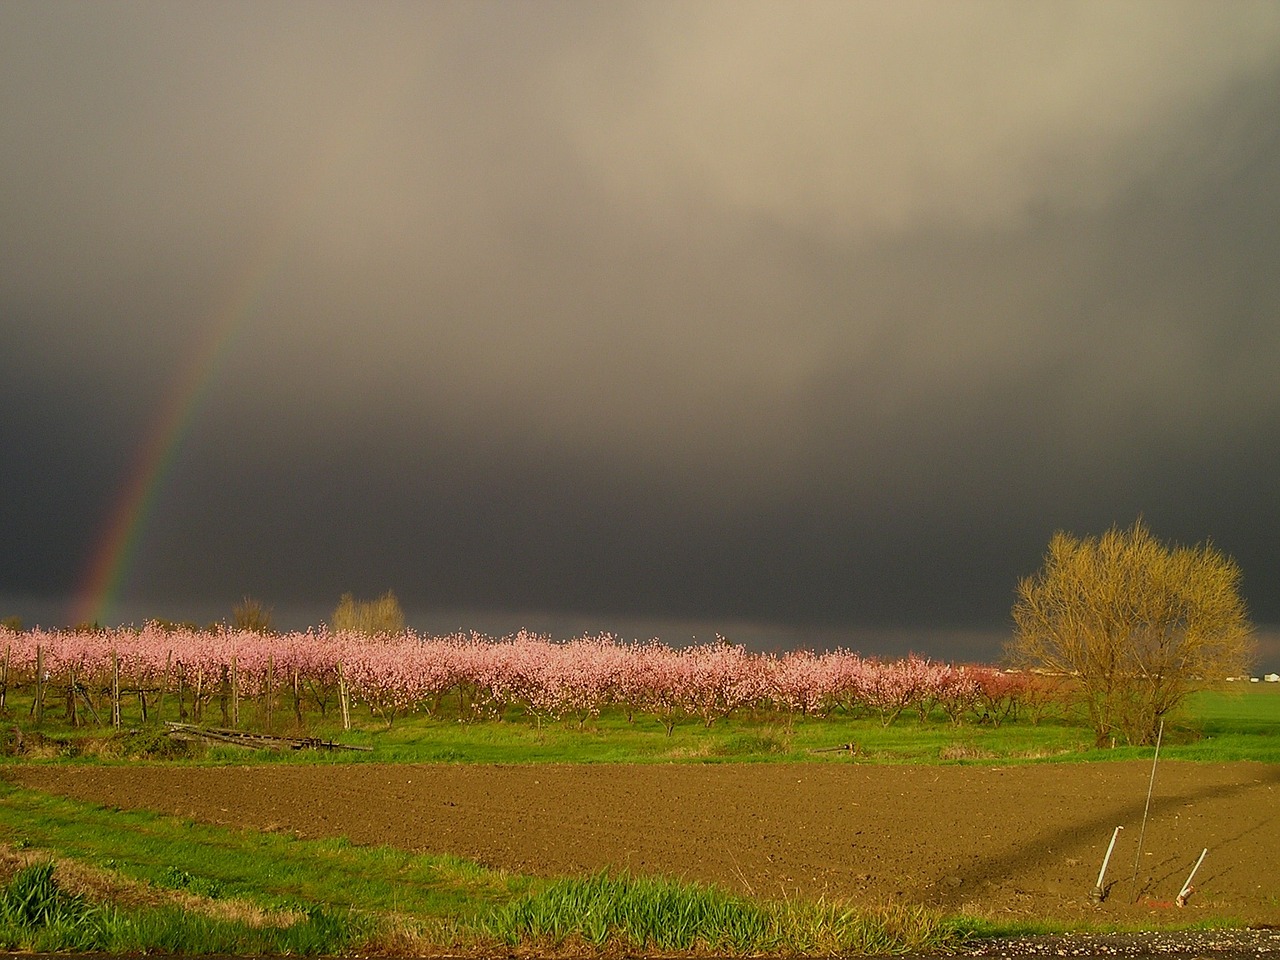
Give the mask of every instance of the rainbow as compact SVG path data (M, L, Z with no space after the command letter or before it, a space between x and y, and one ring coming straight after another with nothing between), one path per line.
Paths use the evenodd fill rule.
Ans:
M210 323L201 343L171 386L116 499L76 591L69 618L71 624L94 622L105 625L127 576L147 520L213 380L256 303L261 289L246 284L238 307L228 307Z
M233 277L220 307L211 314L193 353L174 380L113 505L72 598L69 620L72 624L91 622L106 623L128 578L131 563L141 543L147 519L159 497L182 444L196 420L205 397L232 348L254 316L287 258L311 211L315 209L339 174L358 159L358 149L368 144L383 117L374 110L357 116L336 114L320 132L308 161L292 178L237 275ZM397 90L410 89L420 78L422 65L411 57L390 65L380 85L382 101L395 103Z
M286 261L304 215L321 195L323 184L345 150L327 152L313 162L309 175L299 176L230 285L220 307L210 315L195 348L170 387L111 508L74 593L67 620L72 625L95 622L105 626L124 587L150 515L215 378Z

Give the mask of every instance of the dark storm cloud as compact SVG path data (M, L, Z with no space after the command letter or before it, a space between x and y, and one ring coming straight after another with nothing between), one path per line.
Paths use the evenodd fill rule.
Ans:
M248 310L156 504L127 594L137 603L206 603L251 592L325 613L339 591L396 589L410 609L591 617L827 629L1001 627L1017 576L1032 571L1055 527L1093 533L1143 514L1160 537L1214 541L1241 561L1256 618L1280 620L1266 581L1280 568L1270 484L1278 466L1280 307L1280 16L1273 5L997 4L621 5L277 5L11 5L0 11L1 144L4 446L23 462L4 476L5 594L62 594L71 588L161 399L204 332L229 310Z

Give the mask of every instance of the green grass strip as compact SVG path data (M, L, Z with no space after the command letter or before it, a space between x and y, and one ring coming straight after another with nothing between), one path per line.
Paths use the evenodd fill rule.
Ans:
M1028 715L997 725L970 721L955 726L937 710L924 722L912 710L886 728L876 716L799 717L771 711L741 711L708 727L694 717L678 726L670 737L654 718L639 717L631 724L621 708L608 708L579 728L575 719L538 723L516 708L502 722L460 722L455 710L437 718L414 712L397 717L394 726L356 710L355 729L344 731L332 718L309 713L306 727L291 731L372 748L372 752L336 753L306 750L254 751L234 746L207 746L170 740L154 717L134 730L117 732L98 726L71 728L60 715L48 716L38 732L25 721L27 706L10 698L11 708L25 730L31 749L21 757L0 757L0 766L12 762L132 762L143 759L221 764L408 762L490 763L755 763L782 762L849 763L850 755L830 748L854 742L857 762L926 764L1120 760L1150 756L1150 747L1094 748L1092 734L1079 716L1053 716L1034 724ZM1235 684L1191 696L1181 717L1166 727L1161 756L1170 759L1211 762L1242 760L1280 763L1280 684Z
M298 955L338 955L364 942L367 924L340 913L316 911L296 923L282 927L256 927L240 922L210 917L176 908L124 910L105 905L80 918L56 920L47 924L33 925L0 920L0 945L1 949L40 953L69 952L203 954L231 956Z
M140 811L121 811L17 788L0 781L0 839L17 846L35 847L160 886L241 898L271 910L320 903L336 908L427 916L467 918L488 903L506 900L526 887L529 880L491 871L456 857L418 854L386 847L360 847L343 839L301 840L289 835L211 826Z
M657 878L603 872L584 878L564 878L492 912L484 922L484 930L506 945L542 945L560 948L581 944L593 947L618 946L632 950L790 955L877 954L939 951L956 948L967 935L962 923L944 921L939 914L917 907L854 911L812 902L757 903L712 887Z
M53 861L31 865L21 870L0 892L0 945L1 949L41 952L118 952L163 951L177 953L268 954L337 954L365 937L369 925L356 918L321 908L310 909L293 922L274 926L251 926L243 922L209 917L173 906L159 908L124 910L110 904L94 904L82 895L65 893L55 878Z

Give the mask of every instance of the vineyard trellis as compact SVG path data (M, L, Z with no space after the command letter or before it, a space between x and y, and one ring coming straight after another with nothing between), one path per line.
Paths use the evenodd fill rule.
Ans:
M738 711L770 711L820 718L835 714L876 717L887 727L912 709L924 720L941 714L950 722L1002 723L1026 704L1034 721L1053 697L1042 678L980 666L954 665L914 656L885 661L848 651L756 653L724 640L678 648L655 641L627 643L607 634L560 641L524 631L497 639L474 633L427 637L411 631L374 637L325 629L270 634L227 628L199 630L149 623L142 627L89 631L0 629L0 709L15 689L31 692L31 717L39 723L51 699L62 698L67 722L84 722L81 707L98 723L120 725L120 700L134 697L143 720L161 713L168 697L169 712L180 721L202 722L213 709L221 726L239 727L241 702L255 700L257 721L270 729L283 703L298 725L309 710L327 718L336 704L348 728L353 704L362 704L391 726L396 716L410 711L439 716L446 703L456 703L460 719L502 719L518 708L535 721L576 720L579 727L611 705L623 709L629 719L651 716L670 734L677 724L695 718L707 726Z

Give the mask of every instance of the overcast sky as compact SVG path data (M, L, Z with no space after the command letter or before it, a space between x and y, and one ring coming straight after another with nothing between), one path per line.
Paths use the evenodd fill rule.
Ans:
M264 600L289 627L325 619L344 590L369 598L391 588L422 629L708 630L780 643L884 637L941 656L998 653L1018 577L1035 572L1055 529L1093 535L1142 517L1161 540L1212 543L1239 561L1253 619L1280 624L1280 6L1273 2L479 2L10 2L0 7L0 614L58 625L151 434L209 339L233 331L175 445L116 607L117 618L225 616L245 593Z

